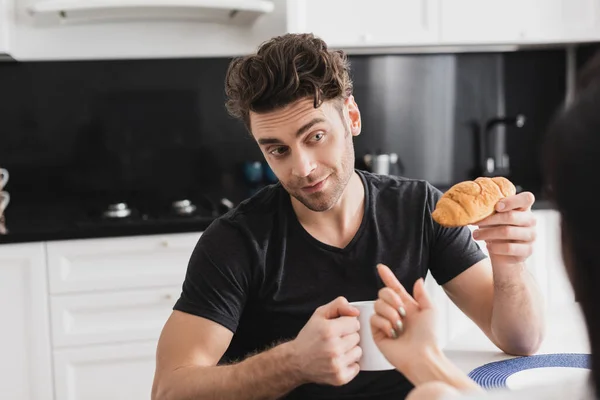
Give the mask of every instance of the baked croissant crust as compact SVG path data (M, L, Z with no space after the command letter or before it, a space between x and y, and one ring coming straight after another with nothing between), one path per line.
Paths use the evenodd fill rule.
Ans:
M435 209L432 213L432 218L439 224L446 227L457 227L473 224L493 214L497 203L502 198L515 195L516 189L514 185L507 179L503 177L480 177L472 181L466 181L456 184L443 194L437 203Z

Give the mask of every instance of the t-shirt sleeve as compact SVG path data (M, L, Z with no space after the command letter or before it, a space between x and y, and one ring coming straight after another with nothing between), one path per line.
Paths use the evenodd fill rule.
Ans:
M443 227L433 220L431 214L435 208L437 202L442 195L441 191L431 185L428 184L427 205L425 220L429 227L430 261L430 270L432 275L439 285L443 285L473 265L487 257L473 238L471 231L468 227L450 228Z
M220 220L215 220L205 231L200 238L190 258L180 297L172 309L209 319L225 327L235 333L250 290L251 274L251 258L246 244L240 231L227 222Z

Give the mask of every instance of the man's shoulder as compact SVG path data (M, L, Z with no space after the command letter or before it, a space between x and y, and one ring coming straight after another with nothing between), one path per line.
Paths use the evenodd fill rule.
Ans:
M248 235L255 237L270 231L273 225L281 216L285 199L285 191L280 184L273 184L263 188L250 197L242 201L235 207L215 220L206 231L212 231L217 230L221 231L225 230L229 231L234 230L247 236Z
M386 198L390 197L395 199L395 201L406 202L413 200L426 201L439 196L441 192L426 180L410 178L400 176L380 175L365 171L360 171L369 187L369 190L374 194L374 198Z

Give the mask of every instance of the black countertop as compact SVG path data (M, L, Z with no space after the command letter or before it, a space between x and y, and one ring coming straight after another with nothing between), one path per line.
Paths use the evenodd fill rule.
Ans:
M152 216L146 217L117 219L89 218L83 215L82 208L74 202L54 203L42 205L26 204L10 205L5 212L4 224L0 224L0 243L15 243L77 239L175 233L196 232L205 230L218 215L199 215L191 217L165 216L158 218Z

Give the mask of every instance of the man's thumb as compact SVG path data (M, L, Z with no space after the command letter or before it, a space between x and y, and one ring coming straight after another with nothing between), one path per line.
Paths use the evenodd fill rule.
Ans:
M335 299L323 307L324 317L328 319L332 319L337 318L341 316L358 316L360 313L358 309L350 305L348 301L345 297L341 296Z
M419 278L415 283L413 291L414 297L416 301L419 305L421 309L427 309L432 308L432 303L429 296L426 291L424 287L424 282L422 278Z

